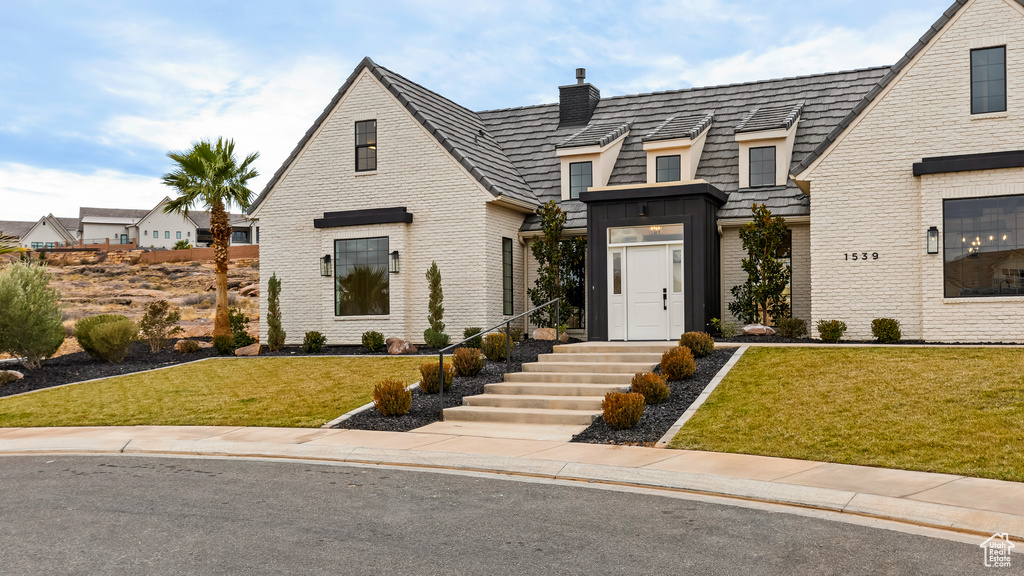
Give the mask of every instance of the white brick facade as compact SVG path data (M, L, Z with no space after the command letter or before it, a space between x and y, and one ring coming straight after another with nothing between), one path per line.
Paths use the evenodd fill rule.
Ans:
M872 318L895 317L903 323L904 338L934 341L1022 341L1024 336L1019 328L1024 320L1024 298L947 299L943 297L943 256L926 254L926 232L931 225L942 229L942 202L944 198L1022 193L1022 169L1010 169L914 177L911 166L925 157L1021 150L1024 131L1024 9L1016 2L1004 0L970 0L855 121L828 151L799 178L811 181L811 219L810 238L812 303L811 320L839 319L848 323L847 339L869 339ZM1008 112L980 115L970 114L970 49L1006 45ZM846 260L846 253L879 253L879 259Z

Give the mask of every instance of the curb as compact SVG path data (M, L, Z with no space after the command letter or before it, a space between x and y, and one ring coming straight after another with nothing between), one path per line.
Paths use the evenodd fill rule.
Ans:
M668 444L685 423L694 415L733 367L748 348L748 346L741 346L730 358L709 383L698 397L683 414L668 430L659 440L655 445L655 448L666 448Z

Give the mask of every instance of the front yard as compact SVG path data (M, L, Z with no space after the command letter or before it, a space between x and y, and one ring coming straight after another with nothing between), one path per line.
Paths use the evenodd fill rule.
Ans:
M753 454L1024 481L1024 350L999 348L763 348L750 348L697 413L672 440L671 448Z
M132 425L220 425L243 426L318 427L344 413L371 401L373 386L383 378L398 378L410 384L419 380L418 368L424 357L338 358L302 357L298 358L258 358L250 359L218 358L151 372L121 376L98 381L45 390L22 396L0 399L0 427Z

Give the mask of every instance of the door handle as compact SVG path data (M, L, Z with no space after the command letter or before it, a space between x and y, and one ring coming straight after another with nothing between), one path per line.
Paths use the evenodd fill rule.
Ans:
M667 288L663 288L663 310L667 310Z

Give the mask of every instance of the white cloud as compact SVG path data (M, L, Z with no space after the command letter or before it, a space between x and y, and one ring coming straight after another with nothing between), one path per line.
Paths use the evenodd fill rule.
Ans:
M165 196L171 195L172 190L163 185L158 177L146 177L110 170L99 170L86 174L54 169L49 169L15 163L0 163L0 196L3 200L0 210L0 219L34 221L49 213L62 217L77 217L79 207L84 206L118 208L152 208Z

